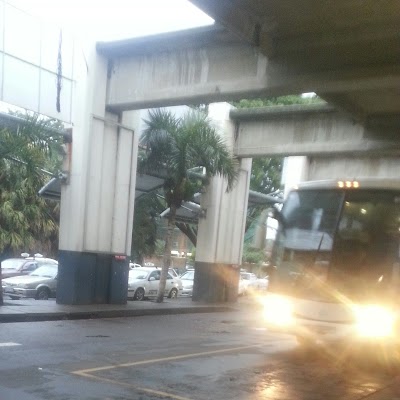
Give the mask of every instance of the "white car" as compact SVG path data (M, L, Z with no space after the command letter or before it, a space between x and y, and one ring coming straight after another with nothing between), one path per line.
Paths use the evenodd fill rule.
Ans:
M142 301L146 298L155 298L158 294L161 269L156 269L152 267L143 267L141 268L134 268L129 271L128 286L128 298L130 299ZM182 292L182 284L181 279L174 277L168 272L165 291L165 295L169 298L177 298Z
M46 264L52 264L57 265L58 263L55 259L45 258L41 254L36 254L32 257L29 257L29 254L23 253L20 258L11 258L1 261L1 273L3 279L12 277L14 276L27 275L35 270L39 267Z
M17 276L8 278L2 280L2 285L3 293L13 299L30 298L34 298L38 300L46 300L50 297L55 297L56 293L58 266L57 264L43 264L28 275Z
M188 270L179 277L182 282L183 291L182 289L182 295L191 296L192 296L193 292L194 272L194 270Z
M130 262L129 264L129 268L131 269L135 268L139 268L143 266L139 265L141 264L135 263Z
M258 289L258 280L257 276L253 273L247 272L240 272L239 286L238 293L240 295L245 295L254 290Z

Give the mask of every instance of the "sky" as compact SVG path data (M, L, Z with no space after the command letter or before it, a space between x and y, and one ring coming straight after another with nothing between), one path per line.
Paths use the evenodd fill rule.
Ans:
M148 35L165 32L212 24L213 20L186 0L7 0L7 2L36 16L46 21L50 21L55 24L72 30L80 35L87 35L98 41L108 41Z

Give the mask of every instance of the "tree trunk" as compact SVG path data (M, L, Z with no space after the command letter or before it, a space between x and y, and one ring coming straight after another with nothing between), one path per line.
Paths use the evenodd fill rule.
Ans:
M196 247L197 243L197 229L195 229L191 226L189 224L178 222L176 222L176 226L180 229L182 233L186 235L193 245Z
M170 211L169 215L167 233L165 243L164 253L163 260L163 264L160 278L158 295L156 300L157 304L163 302L165 289L166 285L166 280L168 273L169 268L171 264L171 247L175 225L176 215L176 211L177 209L175 205L170 205Z

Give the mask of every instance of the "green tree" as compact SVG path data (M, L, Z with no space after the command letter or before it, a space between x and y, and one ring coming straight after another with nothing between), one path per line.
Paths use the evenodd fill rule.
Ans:
M263 262L265 257L264 255L264 251L259 249L255 249L249 245L251 244L245 243L243 249L243 262L258 264L262 263Z
M157 216L160 212L160 208L157 195L152 193L148 195L143 196L136 200L135 205L135 213L133 222L132 241L132 245L131 254L134 260L140 264L143 264L144 257L153 255L156 249L157 229Z
M165 200L170 210L168 218L168 225L165 243L163 263L157 302L162 302L164 294L168 269L171 263L171 241L176 219L176 212L183 202L191 200L193 196L200 188L203 183L191 177L188 171L196 167L204 167L208 178L218 175L227 178L227 190L231 190L237 176L237 162L232 156L223 140L204 114L190 111L181 118L177 118L170 111L157 109L150 112L140 143L146 148L146 157L140 162L140 168L150 171L166 171L166 177L163 187Z
M243 99L237 102L231 102L237 108L255 108L271 106L279 106L292 105L299 104L297 105L308 104L325 103L325 101L315 95L310 97L303 97L299 95L289 95L285 96L273 97L268 98L248 99Z
M41 198L37 195L38 190L43 186L47 178L43 171L50 167L55 171L60 168L59 151L62 141L62 135L55 130L56 121L41 118L36 114L27 114L23 116L18 112L19 121L16 127L0 129L0 252L21 250L28 251L37 251L51 248L50 242L58 228L57 220L58 204Z
M22 251L31 252L46 252L51 253L53 245L57 240L58 232L58 215L59 207L58 203L40 198L36 192L44 185L46 178L42 171L50 167L57 171L59 164L58 151L62 143L62 136L54 128L58 123L53 120L41 118L36 114L23 115L18 112L16 123L9 128L0 129L0 257L4 258Z

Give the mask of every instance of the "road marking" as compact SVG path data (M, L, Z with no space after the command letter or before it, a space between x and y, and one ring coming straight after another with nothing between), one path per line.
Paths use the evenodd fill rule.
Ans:
M134 389L142 392L159 396L163 398L167 397L176 400L192 400L192 399L169 393L153 389L145 388L128 383L122 382L115 380L101 377L97 376L87 373L78 371L74 372L71 372L79 376L94 379L102 382L106 382Z
M95 368L73 371L74 374L90 373L107 370L137 366L140 365L156 363L168 361L172 361L203 356L215 354L224 353L243 350L264 346L264 344L254 344L256 345L251 345L222 349L203 352L197 353L193 353L176 356L161 358L145 360L135 362L104 366Z
M104 371L119 368L123 368L132 367L140 365L158 363L162 362L179 360L191 358L231 352L255 348L264 346L264 344L257 344L253 345L249 345L216 350L196 353L193 353L176 356L152 359L114 365L110 365L96 368L87 369L72 371L71 373L78 376L97 380L131 388L143 392L163 397L167 397L176 400L192 400L189 398L165 392L142 387L127 383L122 382L115 380L101 377L91 374L100 371Z
M0 347L5 347L20 346L21 344L13 342L2 342L4 343L0 343Z

